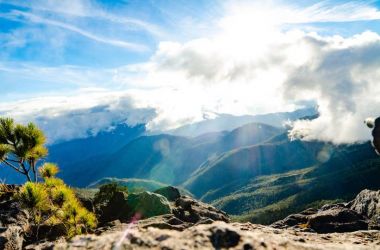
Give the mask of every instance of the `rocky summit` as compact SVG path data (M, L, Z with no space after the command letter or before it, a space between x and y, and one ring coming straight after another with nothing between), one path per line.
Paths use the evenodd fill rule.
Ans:
M380 249L379 217L380 213L380 191L363 190L352 202L326 205L319 209L309 209L290 216L269 226L247 223L235 223L223 212L207 204L198 201L188 196L182 195L172 186L155 193L145 192L130 197L134 206L135 212L139 212L139 204L143 204L142 211L146 214L139 220L127 220L125 216L113 217L111 221L104 221L99 228L90 234L76 236L69 240L58 235L36 239L30 236L31 225L28 224L28 214L9 198L0 203L1 221L0 245L2 249L131 249L230 249L241 249L245 250L254 249ZM153 217L148 216L146 204L158 204L160 203L170 206ZM114 201L118 204L123 201L128 202L128 197ZM134 207L126 203L125 209ZM109 204L107 209L115 205ZM125 208L120 205L119 210Z
M144 228L137 225L132 228L127 225L125 225L118 230L104 233L98 236L94 235L78 236L69 242L57 243L53 249L166 249L242 249L246 250L253 249L380 249L380 231L361 231L350 233L315 234L315 233L300 232L293 230L283 230L261 225L257 225L249 223L245 224L237 223L214 222L210 224L202 224L196 225L181 231L166 229L161 229L153 227Z

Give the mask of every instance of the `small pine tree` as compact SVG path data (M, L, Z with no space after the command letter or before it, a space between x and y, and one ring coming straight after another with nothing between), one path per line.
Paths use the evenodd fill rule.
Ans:
M37 165L38 161L47 155L47 149L44 145L46 140L43 133L35 124L31 123L24 125L15 123L13 119L9 118L0 118L0 165L4 165L13 169L26 177L28 182L32 181L37 182Z

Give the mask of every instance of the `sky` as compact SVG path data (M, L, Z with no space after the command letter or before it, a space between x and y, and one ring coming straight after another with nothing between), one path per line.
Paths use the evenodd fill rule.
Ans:
M114 123L125 122L132 126L144 122L151 131L164 131L224 113L239 115L289 111L302 107L311 101L319 106L320 117L312 121L299 121L294 123L290 136L307 140L317 139L337 143L350 143L369 139L370 134L363 124L365 117L380 116L380 1L298 1L146 0L117 1L93 0L0 0L0 115L13 117L20 122L35 121L46 131L50 142L88 136L108 128Z

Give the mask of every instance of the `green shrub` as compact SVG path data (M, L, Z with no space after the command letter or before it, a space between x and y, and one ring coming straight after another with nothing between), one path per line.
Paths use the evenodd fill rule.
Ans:
M106 205L116 192L123 192L128 193L128 188L124 186L119 185L117 182L113 182L111 183L105 184L101 186L100 185L99 191L95 194L94 203L97 207L98 206Z
M49 196L47 190L43 184L39 183L27 182L21 189L18 195L19 200L24 207L28 209L31 214L31 218L34 223L39 225L43 219L45 213L48 213L51 208L49 203Z
M22 206L30 212L32 222L38 227L41 225L55 226L53 225L64 225L66 237L69 237L86 232L96 227L97 223L95 215L84 208L75 195L74 191L69 187L60 179L54 177L58 172L58 167L53 164L47 163L40 169L40 173L45 182L41 183L27 182L20 190L16 197L20 202Z
M43 179L50 178L56 175L59 171L59 169L57 165L52 163L44 163L42 167L38 168L40 169L38 170L40 175Z
M43 211L48 209L49 207L49 203L48 205L49 199L47 191L47 190L43 184L39 183L28 182L24 184L24 185L21 189L19 194L19 198L22 203L25 207Z
M63 180L59 179L60 178L50 177L52 178L48 178L44 180L44 184L48 187L50 188L57 187L64 185L64 184Z

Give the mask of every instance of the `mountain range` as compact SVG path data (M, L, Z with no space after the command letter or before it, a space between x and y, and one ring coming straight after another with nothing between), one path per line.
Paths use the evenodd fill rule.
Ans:
M92 137L73 140L49 146L50 155L47 160L58 163L61 169L60 175L68 184L78 187L92 187L109 182L115 181L134 189L153 189L167 185L173 185L203 201L208 202L234 216L236 220L269 223L282 218L291 213L300 211L307 207L319 206L328 202L352 199L354 195L364 188L380 188L380 184L377 180L380 175L380 161L371 147L370 143L362 143L350 145L334 145L326 142L293 140L288 139L286 128L281 125L288 120L303 119L312 119L316 117L315 109L307 109L290 113L281 113L250 117L237 117L235 122L226 122L225 116L194 124L163 134L152 134L146 131L144 124L130 128L125 124L119 124L111 130L104 131ZM197 128L207 133L193 133L193 136L182 136ZM21 181L8 172L7 182ZM228 130L220 130L219 123L226 127L233 128Z

